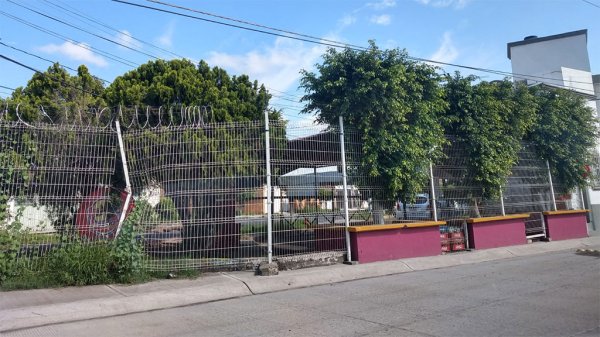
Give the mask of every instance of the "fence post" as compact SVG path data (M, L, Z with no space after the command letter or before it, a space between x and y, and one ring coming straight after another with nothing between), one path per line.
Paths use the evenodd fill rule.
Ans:
M120 124L118 118L115 121L120 153L123 167L123 171L126 185L125 190L127 194L119 219L117 230L115 234L116 238L119 234L123 223L127 214L132 195L132 193L127 162L123 139Z
M556 211L557 209L557 208L554 189L553 185L552 176L548 160L546 160L546 163L549 181L550 185L552 202L553 210Z
M345 234L346 243L347 249L347 261L350 262L352 261L351 250L350 238L349 227L349 215L348 206L349 208L347 185L347 172L346 168L345 147L344 132L343 117L339 115L340 141L342 168L343 187L344 191L343 193L344 203Z
M265 130L265 158L266 172L267 206L267 234L268 256L268 263L271 264L273 257L272 223L272 203L271 170L270 147L270 142L269 121L268 110L264 110Z
M501 187L499 192L500 194L501 212L502 216L506 216L505 208L504 199L502 188Z
M433 212L433 217L434 221L438 222L437 207L437 200L435 192L435 188L433 170L433 166L431 161L429 164L430 183L431 193L432 208Z
M585 187L581 186L577 187L577 188L579 192L580 204L579 202L580 208L581 210L585 209L585 205L583 189Z

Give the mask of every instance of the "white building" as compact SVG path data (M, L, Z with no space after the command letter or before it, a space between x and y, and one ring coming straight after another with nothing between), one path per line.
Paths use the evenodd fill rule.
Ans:
M529 36L521 41L507 43L507 55L511 61L513 74L515 81L525 81L529 85L534 85L538 83L543 83L547 85L571 89L589 99L588 104L596 113L600 112L600 103L598 99L600 95L600 75L592 75L587 47L587 29L543 37ZM596 230L600 229L600 186L595 186L585 191L588 206L592 210L592 220L591 229Z

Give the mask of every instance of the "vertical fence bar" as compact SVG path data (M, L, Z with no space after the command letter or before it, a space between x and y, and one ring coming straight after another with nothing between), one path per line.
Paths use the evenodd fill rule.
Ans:
M124 146L120 124L117 118L115 122L119 146L120 153L123 167L123 170L126 186L125 190L127 194L125 201L122 208L115 237L119 235L123 223L127 214L132 195L129 173Z
M271 170L270 147L270 142L269 121L268 110L265 110L264 114L265 124L265 157L266 173L267 205L267 234L268 256L268 264L272 263L273 249L272 230L272 203Z
M431 193L432 209L433 213L433 217L434 221L438 222L437 207L437 200L435 192L435 188L433 170L433 166L431 162L430 161L429 166L430 179Z
M504 200L504 197L503 192L501 187L500 190L500 196L501 212L502 216L506 216Z
M344 199L344 207L345 231L345 235L347 251L347 258L348 262L352 261L350 240L349 225L349 213L348 209L349 205L348 199L347 180L346 160L345 153L344 127L343 121L343 117L339 115L340 141L342 168L343 187L344 189L343 195Z
M557 208L554 190L552 178L552 176L548 160L546 160L546 164L548 175L550 186L551 194L553 209L555 212L557 209Z

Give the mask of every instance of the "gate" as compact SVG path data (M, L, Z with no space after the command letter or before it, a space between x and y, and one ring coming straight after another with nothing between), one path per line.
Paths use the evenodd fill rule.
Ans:
M532 212L527 220L525 220L525 225L526 237L529 239L542 237L546 238L546 228L544 218L542 212Z

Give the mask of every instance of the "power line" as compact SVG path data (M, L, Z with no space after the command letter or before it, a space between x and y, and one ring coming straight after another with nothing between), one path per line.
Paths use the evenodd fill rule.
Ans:
M266 88L271 91L277 92L284 95L289 97L301 99L301 96L299 96L286 92L269 87ZM279 96L275 95L277 94L270 93L274 96L277 97L281 97L281 95Z
M270 30L278 32L311 39L319 41L323 41L336 44L340 44L340 42L295 32L272 27L248 21L237 19L216 14L189 8L177 5L155 0L146 0L146 1L159 4L170 7L198 13L203 15L210 16L222 19L229 21L236 22L248 25ZM344 45L361 49L368 49L361 46L350 44L343 43Z
M111 1L138 7L171 14L212 23L265 34L292 39L337 48L347 48L353 50L360 51L369 50L365 47L359 47L359 48L340 42L334 41L330 43L326 43L321 41L308 40L304 38L270 32L258 29L250 28L195 16L154 7L129 2L122 0L113 0ZM508 76L519 79L538 80L550 80L554 81L557 79L540 76L520 74L503 71L458 64L439 61L416 57L407 55L407 58L414 61L424 62L453 67L467 69L480 72L484 72L504 76ZM571 90L574 89L563 85L556 85L556 86ZM571 81L573 83L589 84L589 82ZM189 11L196 11L192 9L185 9ZM153 2L158 2L156 1L146 0ZM183 9L184 7L179 7Z
M599 5L587 0L582 0L582 1L595 7L600 8L600 5Z
M40 71L32 67L22 63L18 61L1 54L0 53L0 58L15 64L32 71L44 77L49 78L52 80L56 80L60 82L64 85L81 91L81 92L89 94L96 97L100 97L101 96L97 94L83 89L84 88L80 88L62 80L55 79ZM13 90L15 89L7 88Z
M49 19L60 23L67 26L78 30L96 37L106 41L137 52L149 57L156 59L160 59L153 55L149 54L145 52L131 47L119 42L92 32L69 23L38 11L21 4L19 4L11 0L5 0L22 8L24 8L32 12Z
M13 91L17 89L15 89L7 86L1 85L0 84L0 88L2 88L7 89Z
M57 61L53 61L40 56L26 51L16 47L8 45L0 41L0 45L7 47L20 52L37 58L42 60L53 64L58 63ZM62 65L58 64L62 67L70 70L76 72L78 72L78 70L73 68L66 65ZM93 75L91 76L103 82L110 84L112 82L103 79Z
M114 2L122 3L128 5L152 10L189 18L221 25L240 29L250 31L256 32L269 35L293 39L310 43L339 48L352 48L345 44L335 44L326 42L316 41L304 38L296 37L278 33L270 32L258 29L228 23L186 14L163 9L129 2L121 0L111 0Z
M66 12L74 14L77 17L83 18L95 24L106 28L111 31L121 34L124 33L120 30L104 23L78 10L73 7L63 3L59 1L63 6L60 5L48 0L43 1ZM161 47L154 44L138 38L130 34L131 39L140 43L151 47L179 58L185 58L185 57ZM102 30L103 32L108 33L106 30ZM78 20L83 21L84 20Z
M0 14L35 29L70 43L76 44L80 47L99 54L108 58L115 61L130 67L134 67L139 66L139 64L129 61L123 58L108 52L103 51L99 49L89 46L83 43L69 38L63 35L42 27L28 21L15 16L0 10Z
M300 100L296 100L290 99L284 96L280 96L275 94L271 94L272 96L277 98L283 100L294 103L302 103L300 102L298 101Z

